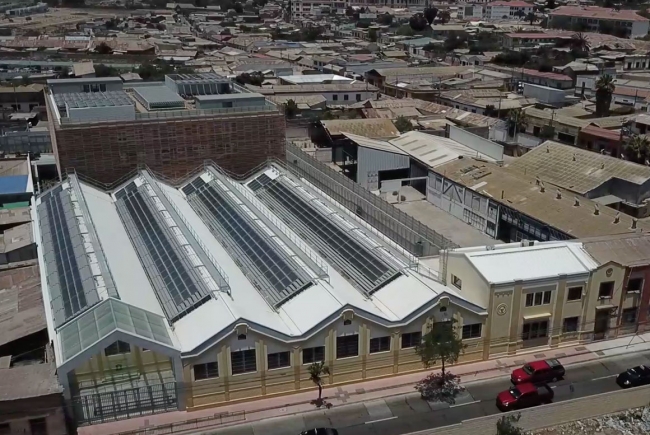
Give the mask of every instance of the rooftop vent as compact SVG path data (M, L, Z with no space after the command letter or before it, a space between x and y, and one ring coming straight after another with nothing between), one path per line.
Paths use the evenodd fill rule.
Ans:
M556 199L560 199L562 198L562 194L560 190L558 189L557 188L556 195Z
M594 213L594 215L599 215L600 211L599 210L599 205L597 204L595 204Z
M545 186L543 182L541 182L540 185L540 192L543 193L545 192Z
M637 224L638 220L637 218L633 218L632 221L631 225L631 229L635 229L637 228Z
M620 220L620 212L617 212L615 216L614 221L613 223L618 224Z
M574 197L574 205L575 207L579 207L580 205L580 201L579 201L578 197Z
M572 160L575 161L576 161L576 155L574 152L573 155Z

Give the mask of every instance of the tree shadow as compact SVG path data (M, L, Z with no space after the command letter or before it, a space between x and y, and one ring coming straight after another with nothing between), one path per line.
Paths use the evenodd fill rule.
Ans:
M331 409L333 405L332 403L327 401L326 398L321 398L313 400L309 403L315 406L319 409L323 407L327 409Z

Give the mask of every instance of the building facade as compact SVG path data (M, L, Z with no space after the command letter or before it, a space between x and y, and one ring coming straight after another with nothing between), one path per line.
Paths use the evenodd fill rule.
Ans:
M526 14L533 12L534 8L533 4L528 3L521 1L495 1L497 2L492 2L485 5L483 11L483 18L486 19L493 20L525 18Z
M247 107L239 107L241 93L233 93L233 100L220 99L221 108L204 110L187 108L186 100L191 100L193 93L201 100L203 95L218 94L223 78L207 77L203 85L194 84L183 90L184 99L165 85L151 93L146 83L133 83L126 93L120 83L100 83L101 79L71 79L87 83L61 83L57 80L50 81L53 91L48 94L47 103L50 134L60 174L71 169L102 183L112 183L141 166L146 165L156 172L170 178L182 177L208 160L212 160L233 173L243 174L271 158L279 158L283 156L285 123L284 114L274 105L268 102ZM141 95L154 99L164 96L165 101L153 101L145 106ZM181 78L175 81L183 85L185 79ZM101 106L94 101L101 100Z
M624 9L618 10L593 6L577 7L579 6L561 6L550 12L549 28L564 28L571 29L576 26L580 26L590 31L599 31L605 26L609 26L612 30L617 29L623 34L630 38L636 38L646 36L650 27L650 20L637 14L636 11Z

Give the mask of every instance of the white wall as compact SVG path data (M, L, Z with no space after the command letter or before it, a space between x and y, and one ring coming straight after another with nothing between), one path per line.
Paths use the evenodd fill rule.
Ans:
M483 138L458 127L450 126L449 133L449 138L458 142L474 150L490 157L498 161L503 161L503 146L489 140Z

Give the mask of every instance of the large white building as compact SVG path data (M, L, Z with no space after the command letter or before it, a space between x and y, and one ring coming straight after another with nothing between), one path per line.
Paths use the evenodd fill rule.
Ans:
M592 6L585 7L569 6L561 6L550 12L550 16L549 27L564 28L580 24L590 31L599 31L601 27L601 23L605 22L613 28L617 27L625 29L627 37L636 38L648 35L650 20L637 14L635 10L629 10L625 9L617 10Z
M241 183L210 166L176 189L143 170L109 192L81 181L74 175L36 199L33 212L48 330L55 352L58 375L67 398L73 400L76 420L85 424L174 409L197 409L227 401L313 388L306 369L311 362L325 361L332 371L331 384L422 369L413 348L429 322L455 319L467 338L480 342L486 307L477 305L456 289L445 286L413 256L313 186L272 163ZM483 350L476 345L463 356L469 360L484 359Z
M483 18L492 20L507 19L513 19L522 18L526 15L534 10L534 6L533 4L520 1L498 1L489 3L483 7ZM523 12L523 16L519 17L519 11Z

